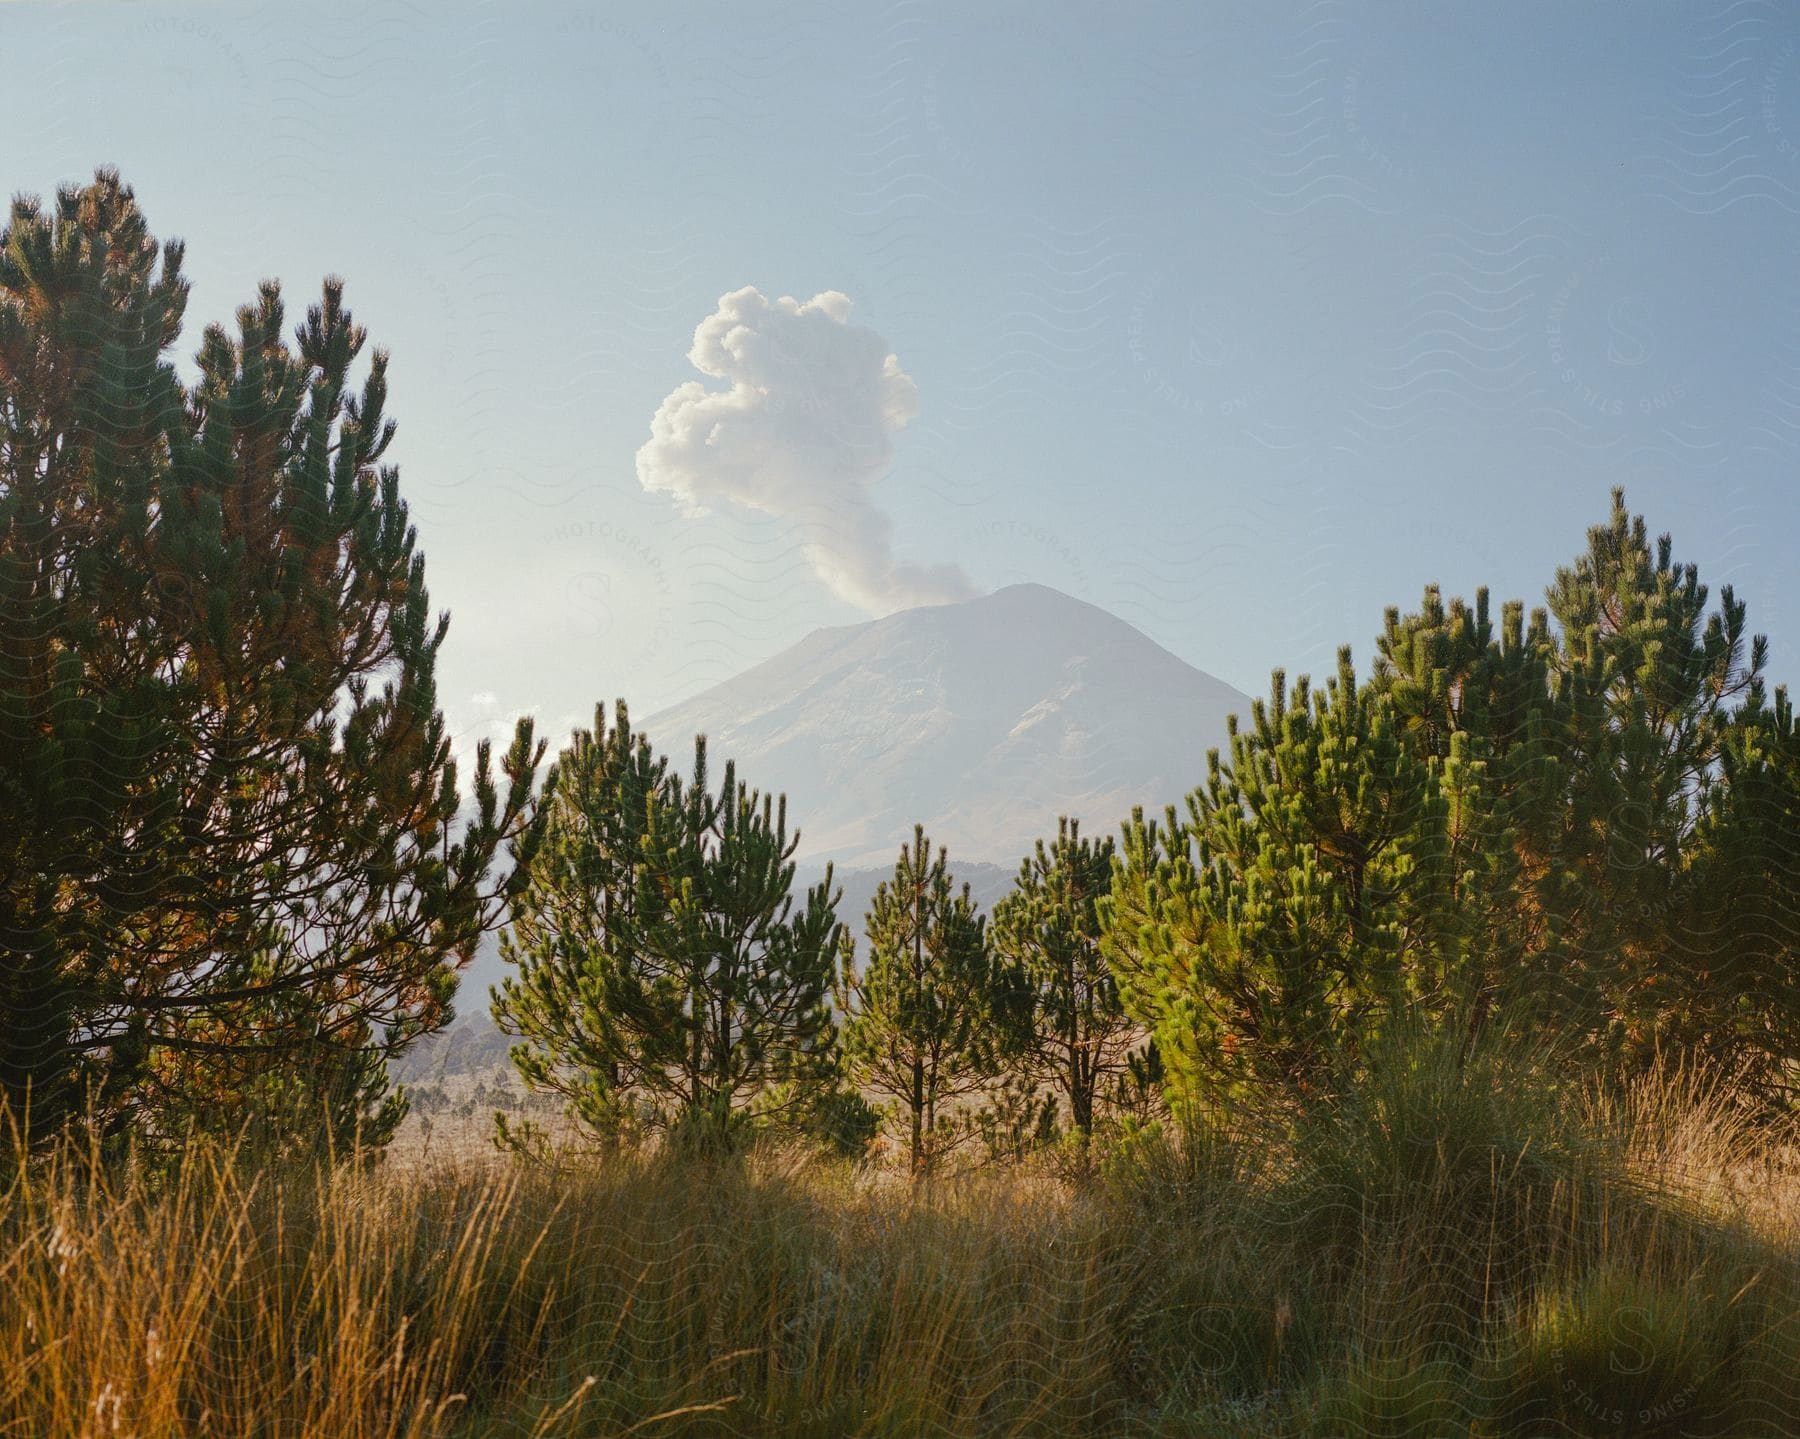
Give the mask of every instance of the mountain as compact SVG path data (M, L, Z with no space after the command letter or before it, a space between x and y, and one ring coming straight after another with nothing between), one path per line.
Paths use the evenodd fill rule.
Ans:
M1089 833L1111 834L1136 804L1154 810L1183 796L1203 778L1207 747L1224 744L1228 713L1248 713L1248 697L1179 659L1115 616L1046 586L1024 583L963 603L909 609L872 622L815 631L783 653L639 724L659 749L685 767L692 735L706 733L714 772L730 757L747 783L766 792L787 793L790 823L802 832L798 858L814 869L829 858L843 869L888 869L917 821L958 860L1004 866L1009 875L1037 837L1054 834L1059 814L1077 815Z
M638 725L681 770L690 765L692 735L706 732L714 779L726 758L736 759L742 779L761 790L788 794L790 822L801 830L795 889L816 883L829 860L844 894L838 911L864 949L863 919L879 881L891 876L898 849L922 820L934 844L947 844L953 873L986 911L1008 890L1037 837L1054 835L1059 815L1074 814L1094 836L1114 834L1135 804L1153 812L1181 798L1204 778L1206 748L1225 743L1227 714L1248 712L1248 697L1182 661L1104 610L1042 585L1016 585L970 602L903 611L866 624L818 630L774 658ZM421 1042L404 1069L414 1079L503 1063L506 1041L487 1016L488 988L505 971L491 935L462 979L456 1028Z

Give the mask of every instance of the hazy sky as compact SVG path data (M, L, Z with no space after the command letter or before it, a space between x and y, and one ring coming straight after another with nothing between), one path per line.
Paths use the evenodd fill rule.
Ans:
M0 5L7 188L43 192L117 163L161 234L186 237L194 294L184 351L274 274L297 321L327 271L392 360L396 449L438 602L454 614L440 688L458 733L534 708L556 736L615 693L646 715L828 625L913 599L1039 580L1113 610L1195 665L1256 693L1273 665L1322 672L1345 640L1366 660L1386 603L1414 604L1425 581L1536 600L1619 484L1712 583L1733 582L1772 641L1776 678L1800 679L1800 493L1800 17L1785 3L1411 6L680 5Z

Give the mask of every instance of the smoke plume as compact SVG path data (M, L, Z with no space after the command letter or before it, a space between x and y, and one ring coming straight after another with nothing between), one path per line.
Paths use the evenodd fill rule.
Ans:
M697 329L688 358L697 370L725 388L689 380L664 398L652 421L652 436L636 455L639 480L647 491L670 493L688 515L704 515L719 504L735 505L792 521L799 526L808 560L819 577L837 594L872 613L969 598L973 587L959 566L896 564L892 549L892 521L873 499L872 489L892 468L896 434L919 412L917 388L880 335L847 321L851 302L842 292L826 291L803 303L787 296L771 301L751 286L726 295Z

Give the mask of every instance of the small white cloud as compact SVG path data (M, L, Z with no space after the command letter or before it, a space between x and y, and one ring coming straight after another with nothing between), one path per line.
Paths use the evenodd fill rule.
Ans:
M969 598L974 589L959 566L897 564L892 553L892 519L873 501L872 488L893 467L895 435L918 413L918 390L880 334L848 322L851 301L840 292L826 291L803 303L785 296L771 302L752 286L727 294L697 329L688 358L702 374L726 384L722 390L689 380L664 399L651 422L652 437L637 453L638 476L646 491L672 494L686 514L699 517L723 502L798 522L812 568L837 594L872 612Z

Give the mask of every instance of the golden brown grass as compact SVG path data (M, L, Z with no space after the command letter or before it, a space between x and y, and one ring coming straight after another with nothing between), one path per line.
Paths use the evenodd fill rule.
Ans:
M1680 1078L1586 1105L1522 1083L1468 1086L1426 1067L1330 1122L1273 1132L1141 1136L1107 1146L1100 1169L1079 1181L1042 1167L999 1168L915 1190L896 1177L771 1148L716 1166L653 1156L584 1157L554 1172L478 1152L372 1163L267 1166L241 1144L197 1143L170 1169L103 1167L77 1145L13 1169L0 1196L0 1436L534 1436L626 1434L1113 1435L1782 1434L1800 1431L1800 1182L1783 1146L1753 1132L1720 1087Z

